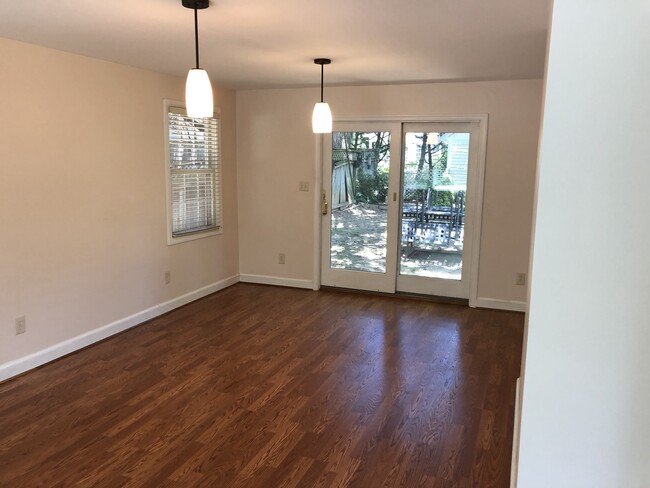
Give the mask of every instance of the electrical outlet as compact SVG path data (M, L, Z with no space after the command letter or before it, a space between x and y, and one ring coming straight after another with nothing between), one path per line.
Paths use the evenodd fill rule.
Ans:
M299 182L299 191L302 192L308 192L309 190L309 182L304 181L300 181L302 182Z
M278 256L278 263L281 264L285 264L285 255L284 253L280 253Z
M171 273L170 271L166 271L165 274L165 284L170 284L171 282Z
M22 334L26 332L26 316L22 316L15 319L15 330L16 335Z
M526 273L517 273L516 276L516 280L515 284L519 286L525 286L527 282L526 277L527 279Z

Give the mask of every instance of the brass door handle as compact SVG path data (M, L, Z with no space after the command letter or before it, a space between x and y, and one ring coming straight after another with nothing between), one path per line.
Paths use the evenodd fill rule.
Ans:
M322 215L327 215L328 211L328 203L326 198L326 194L324 190L322 192L321 209Z

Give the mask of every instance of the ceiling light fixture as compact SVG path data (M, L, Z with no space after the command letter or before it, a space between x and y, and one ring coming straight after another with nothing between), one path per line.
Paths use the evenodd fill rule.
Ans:
M324 69L324 65L327 65L331 63L331 59L321 58L316 58L313 63L321 66L320 102L316 103L312 115L312 125L313 133L332 133L332 114L329 105L323 101Z
M189 70L186 83L186 109L188 117L199 118L204 118L213 117L214 112L213 105L213 92L207 72L200 68L199 59L198 18L198 9L207 9L209 6L209 0L182 0L182 5L187 8L194 10L195 44L196 67Z

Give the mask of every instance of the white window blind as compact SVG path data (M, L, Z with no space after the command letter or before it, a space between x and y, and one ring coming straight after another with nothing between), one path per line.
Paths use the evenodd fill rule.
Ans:
M168 107L169 145L169 160L171 203L171 233L173 238L200 232L220 230L222 224L220 162L219 157L219 118L196 119L187 116L183 107Z

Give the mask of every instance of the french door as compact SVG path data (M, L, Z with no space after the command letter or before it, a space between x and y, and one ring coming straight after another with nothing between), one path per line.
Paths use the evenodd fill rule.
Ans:
M393 122L373 122L369 123L336 123L332 134L324 136L323 147L323 189L328 208L323 208L321 279L322 285L395 293L396 282L398 233L398 198L400 174L401 124Z
M478 197L480 124L476 122L448 122L406 123L398 122L336 122L332 134L325 137L323 143L323 200L322 239L321 280L323 285L393 293L397 291L468 299L472 272L471 256L476 236L475 202Z

